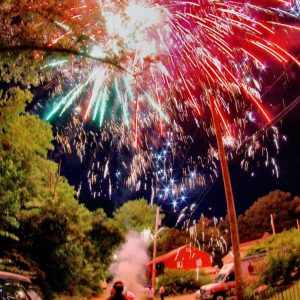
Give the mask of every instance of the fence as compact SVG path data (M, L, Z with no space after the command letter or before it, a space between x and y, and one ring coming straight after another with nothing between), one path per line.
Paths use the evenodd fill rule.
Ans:
M297 284L292 285L273 288L272 287L253 293L250 295L245 295L247 300L300 300L300 282L295 283Z

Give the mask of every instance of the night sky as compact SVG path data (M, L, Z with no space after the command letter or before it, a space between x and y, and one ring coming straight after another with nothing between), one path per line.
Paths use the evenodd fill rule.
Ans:
M279 189L290 192L294 195L300 195L300 145L298 132L300 128L300 105L298 105L274 124L279 130L281 137L286 136L286 141L280 137L279 152L275 151L271 137L266 145L271 157L275 157L279 170L279 178L272 176L270 168L263 167L263 158L258 159L259 165L246 172L241 170L240 163L243 158L245 147L238 153L232 152L233 156L229 163L237 214L243 213L257 198L265 195L274 190ZM118 179L115 179L112 199L108 199L107 194L93 198L88 188L87 175L93 162L90 158L93 150L88 150L83 164L74 153L68 155L62 151L62 145L56 144L55 152L50 153L49 158L61 163L61 174L67 177L70 184L74 185L77 191L81 184L81 192L78 200L92 210L101 207L110 215L124 202L130 199L145 197L149 202L150 198L149 190L133 193L120 184L118 190ZM258 76L263 83L262 97L264 106L273 118L279 114L285 107L294 102L300 94L300 69L293 63L289 63L283 71L283 64L277 64L271 59L263 61L268 68L262 78ZM208 180L206 186L196 188L190 192L184 205L188 206L195 204L196 209L191 217L196 220L202 213L209 216L224 217L226 213L226 204L222 178L219 171L219 177L212 182ZM187 127L183 128L186 133L194 137L194 143L187 148L186 157L190 155L195 156L198 150L202 156L207 156L208 144L213 145L216 149L215 140L212 134L209 139L203 132L195 128L195 124L191 125L193 119L189 117L189 121ZM51 91L39 87L33 91L37 99L27 110L38 114L43 118L49 107L48 99ZM287 36L284 30L276 30L276 39L284 39L289 46L291 53L299 58L300 48L300 33ZM110 173L115 177L118 167L123 160L130 160L132 153L113 153ZM162 208L168 213L167 222L173 225L180 213L180 208L174 212L170 203ZM252 133L265 125L261 116L256 115L253 131L248 133L250 138ZM70 121L72 111L59 120L51 120L55 132L58 121L65 125ZM182 174L179 162L175 168L178 179ZM210 113L202 115L206 124L210 124ZM245 110L258 114L257 109L249 105ZM116 150L107 148L107 152L117 152ZM89 128L90 124L84 124L85 130ZM90 130L100 131L98 127ZM37 103L41 104L36 111ZM97 156L94 161L101 160ZM271 129L266 135L271 135ZM159 135L156 131L152 135ZM102 151L95 154L102 155ZM294 20L290 21L292 25ZM253 164L257 164L254 160ZM107 189L107 185L103 189Z
M253 177L240 169L239 162L235 163L229 163L233 190L236 206L237 215L243 213L257 198L265 195L274 190L279 189L285 191L290 192L294 195L300 195L300 142L299 138L300 120L300 105L283 121L282 129L287 133L288 139L285 145L282 146L278 159L280 177L271 176L269 172L261 172ZM218 178L217 181L207 188L207 194L199 198L199 210L208 215L224 216L224 212L226 212L226 203L222 178Z
M281 134L287 136L287 141L281 144L277 159L279 170L279 178L272 176L268 170L264 169L259 170L253 178L250 174L241 170L240 165L240 159L237 158L229 164L237 214L243 213L257 198L265 195L274 190L279 189L293 194L291 195L300 195L300 109L299 104L293 109L280 121L276 125L279 129ZM222 178L219 177L214 183L208 186L205 190L201 192L197 200L198 206L198 213L202 211L205 215L224 216L226 213L226 202ZM299 71L293 74L294 80L284 87L281 79L271 94L271 98L276 99L288 99L288 104L299 96L300 82Z
M294 195L300 195L300 186L299 182L300 174L300 143L299 139L300 119L300 105L297 105L275 124L278 128L281 136L286 136L286 141L281 139L279 152L274 153L274 145L272 145L272 138L268 149L269 153L276 158L277 164L279 168L279 178L273 177L269 168L261 167L254 169L255 177L249 172L241 170L240 163L243 157L243 153L235 154L229 165L237 214L244 213L247 208L259 197L263 196L274 190L279 189L285 191L290 192ZM283 107L295 101L300 93L300 72L293 66L287 69L286 71L290 79L286 82L286 73L279 69L269 77L264 78L266 82L265 89L269 92L264 96L274 117L282 111ZM221 175L214 182L210 182L204 187L199 187L190 192L185 205L196 204L196 209L192 215L192 219L196 219L202 214L209 216L224 217L226 214L226 203L224 189ZM149 191L145 192L132 193L124 189L117 192L111 200L104 197L93 199L88 191L87 184L83 183L79 200L92 210L101 207L110 215L118 207L125 201L142 197L150 199ZM59 145L50 157L58 162L61 161L62 167L62 175L66 176L70 183L77 189L81 181L86 177L87 171L87 165L79 163L77 157L72 155L67 155L61 151ZM180 213L180 210L174 211L171 205L163 207L167 216L165 221L170 225L174 225ZM195 135L194 143L189 149L190 154L203 147L204 142L199 135Z
M237 215L243 213L257 198L265 195L274 190L279 189L285 191L290 192L294 195L300 195L300 186L299 182L300 174L300 142L299 138L300 120L300 105L298 105L283 118L277 125L281 134L286 136L288 139L280 144L280 150L276 158L279 169L279 179L272 175L269 169L263 168L258 169L254 177L248 172L241 170L240 163L242 156L238 155L229 163L232 185L236 206ZM196 189L191 195L189 201L196 204L197 209L193 215L193 218L197 219L201 213L208 216L224 217L226 213L226 202L222 179L221 177L204 187ZM79 182L83 178L84 167L71 159L62 156L62 174L66 176L71 184L78 186ZM117 206L115 200L101 199L92 199L87 190L83 187L80 201L92 210L98 207L103 207L109 216ZM171 225L175 223L180 211L174 212L171 207L167 212L168 216L166 221ZM137 193L135 197L145 197L149 199L150 194ZM123 193L121 196L126 198ZM135 199L131 197L128 199Z

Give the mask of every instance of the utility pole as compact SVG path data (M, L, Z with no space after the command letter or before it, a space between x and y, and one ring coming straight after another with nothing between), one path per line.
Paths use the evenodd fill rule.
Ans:
M271 225L272 229L272 233L275 234L276 234L274 220L274 215L272 214L270 214Z
M220 161L223 178L225 192L227 205L227 210L229 219L230 231L231 235L232 247L234 259L234 267L236 286L236 292L237 300L243 300L243 284L241 262L239 243L239 238L237 221L234 201L229 171L222 139L222 135L221 131L220 122L216 109L215 102L210 95L210 107L212 115L214 125L218 148L219 159Z
M155 291L156 279L156 266L155 262L157 249L157 235L159 223L159 215L160 209L161 208L157 207L156 212L155 229L154 234L153 247L152 270L152 287Z
M53 176L52 172L50 172L49 177L49 184L50 192L52 195L52 199L54 202L56 195L56 191L60 176L61 168L61 159L58 165L58 169L57 172L55 176L55 180L54 187L53 186Z

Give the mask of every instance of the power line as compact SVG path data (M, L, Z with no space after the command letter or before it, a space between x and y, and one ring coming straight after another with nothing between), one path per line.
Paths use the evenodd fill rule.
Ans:
M257 131L250 137L249 137L242 142L241 145L243 145L252 140L254 135L257 138L261 137L268 129L281 120L291 111L300 103L300 96L299 96L295 99L279 113L269 122ZM215 181L211 180L210 181L206 187L198 197L195 202L196 206L195 210L194 211L191 215L191 217L193 216L195 211L196 211L200 205L202 203L215 182ZM237 159L240 155L239 153L235 158Z

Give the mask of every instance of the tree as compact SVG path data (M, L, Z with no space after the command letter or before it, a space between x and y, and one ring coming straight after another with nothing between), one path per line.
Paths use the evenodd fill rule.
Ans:
M166 228L159 234L158 238L157 249L158 256L169 252L186 244L190 242L191 240L189 233L185 230L181 230L173 228Z
M255 255L261 253L267 253L263 263L260 276L262 281L273 286L281 282L284 285L286 285L296 278L294 277L297 276L297 271L300 267L300 231L297 229L293 229L274 235L269 238L257 244L248 251L248 255Z
M20 232L22 237L16 247L19 253L29 261L33 261L38 265L38 270L34 270L39 274L41 279L47 278L39 282L47 282L46 290L58 292L66 291L72 294L78 294L86 292L93 284L93 271L93 266L86 256L84 247L85 239L92 227L92 218L91 213L74 199L74 189L70 187L66 180L61 178L57 184L55 197L48 197L34 206L28 207L20 212Z
M239 223L241 227L241 237L243 240L256 239L261 237L264 232L272 232L270 221L270 216L272 213L275 217L274 218L276 232L281 232L286 229L286 230L296 226L296 218L300 216L299 212L300 208L300 201L299 197L293 198L290 193L285 192L278 190L271 192L267 195L258 199L247 211L246 209L245 215L239 218Z
M221 218L220 220L214 217L212 218L208 218L202 215L196 224L189 230L192 230L191 234L199 247L204 251L210 253L212 256L212 260L213 265L217 265L221 267L223 263L221 259L227 251L227 245L226 236L219 230L219 224L224 221Z
M71 0L64 2L57 0L49 2L45 2L38 0L33 4L31 0L24 0L21 6L18 1L13 0L1 2L0 22L2 30L2 46L11 45L28 45L53 47L62 47L76 50L91 40L92 30L95 35L93 38L101 37L104 34L105 28L96 32L92 29L97 25L100 27L102 21L99 13L101 7L97 1L91 1L88 7L82 5L79 0ZM79 18L74 18L74 9L81 14ZM94 7L91 12L90 7Z
M33 77L37 78L36 82L43 79L47 70L41 72L41 68L36 69L38 76L32 72L35 68L34 66L43 60L69 56L68 58L72 60L72 56L91 57L100 61L118 66L122 60L126 59L127 55L125 51L120 51L116 56L113 45L105 51L104 58L100 58L94 57L90 54L96 40L100 41L109 37L109 33L101 16L102 12L101 4L97 1L91 0L88 5L82 5L81 1L77 0L62 1L56 0L48 2L38 0L33 3L29 0L22 1L22 5L15 0L1 2L0 21L1 35L0 52L6 53L3 56L4 62L0 68L0 74L4 77L11 72L6 70L11 63L7 64L7 60L18 57L25 57L25 65L30 61L32 63L27 70L22 62L20 65L13 63L16 67L15 77L17 81L23 82L30 77L29 84L33 84ZM121 39L117 41L120 49L126 48ZM14 55L17 53L21 53L21 55ZM74 18L74 13L78 16Z
M122 234L120 228L118 228L114 222L111 222L111 219L107 218L107 217L102 209L98 209L93 213L92 224L92 228L89 233L89 238L86 242L87 251L91 257L92 261L97 264L99 269L103 275L107 275L106 272L107 266L111 263L112 259L112 255L117 248L124 239Z
M19 244L19 249L26 258L36 262L46 278L47 285L46 289L57 292L67 292L73 295L90 295L100 290L99 282L106 277L106 269L112 258L113 250L119 245L122 240L121 234L117 228L111 224L102 210L91 213L84 206L79 204L74 198L74 189L67 183L65 179L61 178L56 188L56 193L55 197L51 197L37 208L32 209L23 213L21 226L22 232L22 238Z
M14 187L18 185L21 180L22 182L22 173L18 171L18 166L14 165L8 154L7 156L1 150L0 155L0 238L9 238L14 240L18 240L18 238L14 233L18 227L19 223L16 217L16 213L20 210L20 206L18 191Z
M20 126L20 130L22 127L21 120L23 121L26 116L19 116L25 109L26 104L31 101L31 94L18 88L9 90L5 95L1 91L0 108L0 130L1 134L0 139L0 170L1 174L0 185L0 206L1 210L0 217L0 233L1 243L7 244L9 241L4 242L8 238L15 240L19 240L16 234L19 225L19 221L17 215L20 209L23 198L27 191L26 184L26 172L27 160L21 157L23 156L28 152L29 158L32 153L24 144L20 144L20 140L22 139L14 129L16 126ZM26 141L28 146L30 140L23 139Z
M158 277L158 282L159 286L164 286L166 295L173 295L185 293L189 292L193 292L203 285L210 283L211 279L207 276L205 272L200 269L196 277L195 275L195 271L188 270L184 270L168 269L163 274Z
M110 260L111 250L121 242L121 235L117 228L109 224L104 213L100 211L94 213L90 212L74 198L75 192L74 188L69 185L66 179L56 174L58 169L57 164L47 159L48 151L53 148L51 126L38 118L25 112L25 105L31 101L31 94L18 88L12 88L3 93L0 102L0 170L1 174L0 185L1 189L0 194L0 245L1 269L18 270L35 276L49 299L54 292L66 292L70 294L78 294L89 295L99 287L99 280L105 276L105 269Z
M146 229L150 229L153 233L154 232L156 213L156 206L150 206L145 199L138 199L140 200L129 201L124 204L118 209L115 211L113 219L117 227L125 234L131 230L135 230L136 231L141 232Z
M241 241L253 240L261 238L264 232L272 232L270 220L270 215L273 213L276 232L277 233L296 227L296 221L300 216L300 198L297 196L293 197L290 193L277 190L275 190L255 201L250 208L246 210L245 214L239 216L238 221ZM221 231L228 227L226 219L220 226Z

